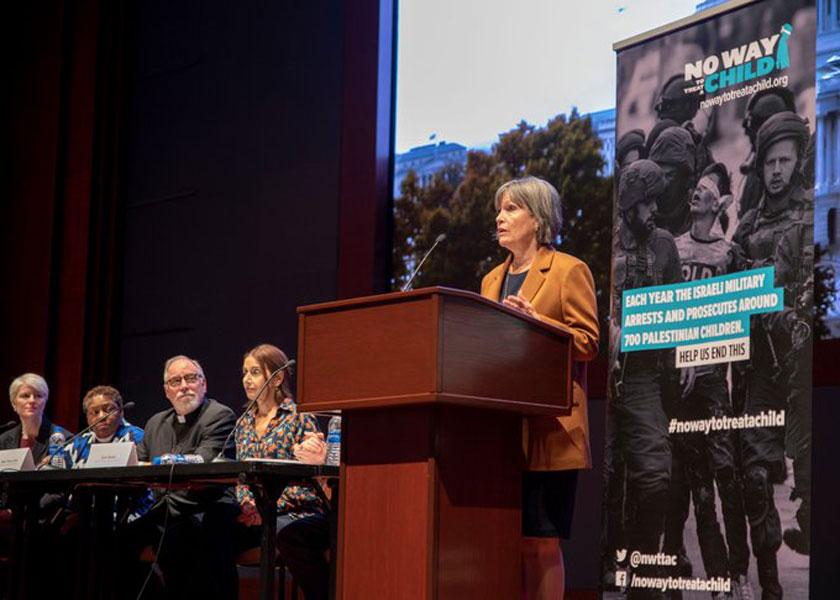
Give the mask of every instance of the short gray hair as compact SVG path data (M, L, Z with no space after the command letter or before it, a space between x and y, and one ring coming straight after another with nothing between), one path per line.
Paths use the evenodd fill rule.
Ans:
M509 181L497 189L495 196L495 209L499 210L503 198L506 194L514 204L527 209L537 222L538 226L536 237L539 246L552 246L560 232L562 224L562 206L559 194L554 186L545 180L531 176Z
M163 382L166 383L168 370L171 364L179 360L186 360L192 363L196 368L200 375L201 375L202 379L206 380L203 369L197 360L196 360L184 355L177 355L168 359L165 364L163 374Z
M23 386L28 386L41 393L47 400L49 396L49 389L46 380L39 375L32 373L26 373L13 380L9 388L10 401L14 407L14 401L18 393Z

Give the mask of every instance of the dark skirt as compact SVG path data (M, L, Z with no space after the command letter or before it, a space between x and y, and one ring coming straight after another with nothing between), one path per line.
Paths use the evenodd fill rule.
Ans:
M570 534L578 476L578 470L566 470L562 471L523 471L522 520L522 536L527 537L546 537L567 539Z

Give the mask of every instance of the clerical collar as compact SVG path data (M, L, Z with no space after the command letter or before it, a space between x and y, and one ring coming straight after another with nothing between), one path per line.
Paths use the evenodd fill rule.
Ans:
M113 434L107 438L99 438L95 433L94 435L96 443L109 443L114 439L115 435Z
M196 409L186 415L181 415L173 410L177 423L190 426L196 421L210 401L209 399L205 397Z

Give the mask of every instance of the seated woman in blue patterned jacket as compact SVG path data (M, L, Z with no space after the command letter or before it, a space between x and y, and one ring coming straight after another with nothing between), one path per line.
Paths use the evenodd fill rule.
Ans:
M119 391L112 386L100 385L89 390L84 397L82 405L89 426L101 419L93 428L75 439L69 449L67 460L67 468L83 468L87 462L92 445L99 443L124 443L131 442L138 445L143 441L144 430L126 421L124 417L123 400ZM149 490L132 500L127 520L132 521L148 511L154 503L154 498Z
M95 387L88 391L83 400L83 409L89 426L98 419L103 418L92 430L76 438L69 450L70 460L68 467L81 468L86 462L93 444L100 443L132 442L138 444L143 441L143 429L129 423L124 419L123 406L123 400L118 390L110 386L101 385Z

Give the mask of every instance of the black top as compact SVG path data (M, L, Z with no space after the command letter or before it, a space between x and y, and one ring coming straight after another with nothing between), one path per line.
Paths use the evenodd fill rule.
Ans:
M515 296L520 289L527 275L528 271L527 270L518 274L513 274L509 271L506 273L500 293L500 296L499 300L501 301L511 295Z
M55 433L59 433L64 436L64 440L69 439L72 434L68 431L60 426L53 424L44 416L35 441L31 449L34 461L36 465L47 455L49 448L49 437ZM19 422L16 426L0 434L0 450L15 449L20 447L22 432L22 426Z
M156 457L169 453L178 454L196 454L201 456L205 463L209 463L221 452L224 443L224 457L235 458L235 446L232 438L225 444L226 439L232 430L236 419L231 409L211 399L205 399L198 409L183 417L182 423L173 407L151 417L145 427L143 442L137 447L138 459L142 461L149 461ZM235 502L231 490L208 489L199 491L176 491L169 493L167 497L170 508L174 514L187 514L201 512L205 504L221 500Z

